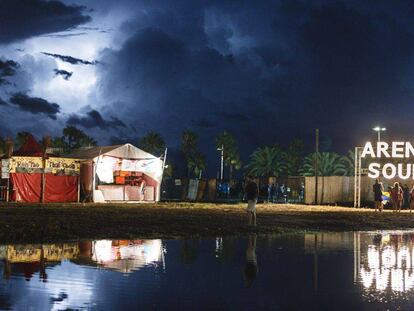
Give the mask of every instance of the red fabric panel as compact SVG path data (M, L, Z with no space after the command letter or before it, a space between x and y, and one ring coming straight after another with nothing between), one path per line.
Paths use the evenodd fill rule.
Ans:
M77 202L78 196L78 176L58 176L51 174L45 174L45 202Z
M16 173L11 173L10 175L11 179L13 192L12 196L12 200L19 202L41 202L41 190L42 174Z
M13 155L18 156L32 156L39 157L43 156L43 153L42 148L32 135L29 135L26 140L23 144L18 150L13 153Z

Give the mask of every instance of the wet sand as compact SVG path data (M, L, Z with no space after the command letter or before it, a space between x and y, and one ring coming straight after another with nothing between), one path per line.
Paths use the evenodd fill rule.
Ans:
M340 207L273 204L258 204L258 227L250 227L246 225L245 204L178 203L134 204L12 204L0 204L0 243L32 243L66 241L85 239L167 238L188 238L239 235L250 233L264 234L323 231L393 230L414 228L414 214L407 211L396 214L388 210L382 213L375 212L371 209L359 209Z

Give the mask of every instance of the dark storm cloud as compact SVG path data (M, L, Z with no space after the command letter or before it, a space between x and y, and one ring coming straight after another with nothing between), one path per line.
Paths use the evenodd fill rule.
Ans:
M85 128L92 128L97 127L102 129L117 128L126 128L126 124L117 118L112 116L109 120L104 119L99 112L95 110L92 110L88 112L87 111L86 116L75 115L71 115L67 121L67 124L72 125L77 125L81 126Z
M131 35L119 49L103 51L102 59L108 66L100 69L99 85L104 100L110 103L125 102L122 106L112 105L130 123L144 124L171 137L178 137L182 129L193 126L199 128L200 134L210 137L220 130L231 130L251 150L259 145L277 142L286 143L296 136L311 141L313 128L319 127L322 133L329 133L335 148L353 148L374 123L380 122L388 127L401 121L413 130L406 112L410 111L414 97L414 82L412 72L414 65L414 24L409 12L413 12L414 4L402 1L342 1L261 1L241 2L225 1L189 2L164 1L160 3L137 2L138 12L146 12L123 26L123 31ZM400 115L399 121L395 121L395 115Z
M74 72L69 72L65 70L54 69L55 75L56 76L60 75L64 78L62 79L69 80L73 73Z
M21 93L16 93L10 98L10 102L14 105L18 106L20 110L29 112L33 114L44 114L55 121L57 117L56 115L60 112L60 106L55 103L51 103L44 99L35 97L30 97L25 94Z
M67 5L59 1L25 0L2 0L0 3L0 19L1 23L0 32L0 43L7 43L18 40L25 39L39 35L58 32L70 29L76 26L89 22L91 18L84 14L86 8L82 6Z
M212 122L212 121L206 118L202 118L200 119L191 121L194 126L207 129L208 128L212 128L217 125L216 122Z
M84 60L70 56L65 55L55 54L44 52L42 52L42 54L56 58L61 60L61 61L69 63L75 65L81 64L88 65L95 65L99 63L96 61L90 61Z
M0 97L0 106L2 106L3 104L3 106L7 105L7 102L5 101Z
M16 62L12 60L6 60L4 61L0 59L0 85L3 84L9 84L9 83L5 78L13 76L16 72L16 71L19 67L19 64Z

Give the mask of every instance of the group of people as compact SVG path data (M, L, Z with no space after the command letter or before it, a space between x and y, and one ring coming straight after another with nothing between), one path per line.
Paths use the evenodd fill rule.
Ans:
M390 195L391 203L393 208L393 212L401 212L402 207L409 208L411 213L414 207L414 185L411 190L406 183L404 186L399 182L395 182L393 186L388 188L388 191ZM382 212L384 206L383 201L383 197L384 187L380 180L376 178L376 181L373 187L375 206L375 210Z

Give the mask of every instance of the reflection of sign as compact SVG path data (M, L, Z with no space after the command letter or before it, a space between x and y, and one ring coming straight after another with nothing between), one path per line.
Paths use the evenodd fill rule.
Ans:
M57 158L51 157L46 160L46 168L45 166L46 171L53 173L56 173L64 170L65 172L68 171L72 171L79 172L80 170L80 162L77 160L69 158Z
M12 157L10 160L10 172L13 173L20 169L30 170L41 169L42 167L42 158L38 157Z
M383 158L392 159L406 159L414 157L414 146L409 142L392 142L390 145L386 142L377 142L375 149L371 142L367 142L364 147L360 158L368 157L374 159L379 159ZM368 165L368 177L373 178L377 178L381 175L388 179L398 177L402 179L414 178L413 169L414 171L414 164L408 163L386 163L382 165L379 163L373 162Z
M4 179L8 179L9 177L9 159L2 159L1 162L1 178Z

